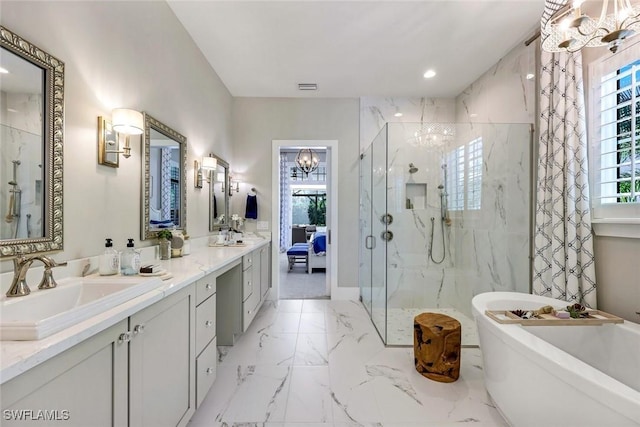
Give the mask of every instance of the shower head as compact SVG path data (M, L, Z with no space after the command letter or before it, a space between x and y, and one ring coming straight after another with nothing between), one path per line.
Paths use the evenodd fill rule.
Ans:
M410 163L409 166L409 173L412 174L416 173L418 170L418 168L412 163Z
M441 190L444 189L444 185L443 184L439 184L437 188Z

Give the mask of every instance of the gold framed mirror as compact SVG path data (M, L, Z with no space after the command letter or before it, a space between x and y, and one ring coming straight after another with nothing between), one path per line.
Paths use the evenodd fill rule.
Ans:
M2 215L0 222L0 257L55 251L63 249L63 169L64 115L64 63L6 28L0 25L0 122L0 211Z
M167 229L176 229L185 230L187 225L186 186L186 165L187 141L186 137L151 116L144 112L144 131L142 163L142 198L141 239L145 240L155 238L160 230Z

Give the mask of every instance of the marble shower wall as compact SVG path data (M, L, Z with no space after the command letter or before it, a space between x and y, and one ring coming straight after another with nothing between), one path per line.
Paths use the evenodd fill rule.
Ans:
M529 126L535 119L535 78L528 79L526 75L535 73L535 49L534 45L517 47L454 99L431 99L361 98L361 152L381 151L369 146L387 121L388 164L386 168L377 167L379 174L387 170L386 203L373 208L373 224L361 223L362 231L380 228L379 217L385 206L395 219L389 228L395 234L388 246L384 270L373 262L373 270L379 273L374 282L382 282L386 274L386 287L374 286L374 304L381 305L385 297L389 308L454 308L471 316L471 298L482 291L505 290L529 291L529 229L531 150ZM477 138L482 138L482 176L480 209L470 209L450 212L452 224L444 227L445 241L445 259L438 265L427 256L432 232L431 218L434 217L433 258L438 262L443 256L439 185L444 183L443 166L445 154ZM456 122L455 137L444 144L429 145L417 143L415 134L421 135L427 123L450 123ZM426 184L426 204L422 206L406 209L407 184ZM382 198L374 186L373 194L361 194L361 211L368 215L367 201ZM409 174L409 162L419 168L415 174ZM393 115L398 111L404 114L399 119Z
M12 238L18 226L18 236L27 236L27 214L30 215L29 223L32 236L42 236L42 204L41 200L43 188L42 175L42 119L41 115L42 107L42 96L38 95L7 93L2 91L0 95L0 211L2 220L0 222L0 238ZM9 222L5 220L9 212L10 189L13 188L8 184L13 178L13 160L20 161L16 175L18 185L21 191L20 196L21 202L20 219Z

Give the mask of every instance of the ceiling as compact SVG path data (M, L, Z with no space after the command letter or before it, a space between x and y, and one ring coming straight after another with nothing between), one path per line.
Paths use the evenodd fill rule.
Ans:
M328 1L262 1L168 0L169 5L234 97L351 97L372 96L417 97L455 97L515 46L533 35L538 27L545 0L528 0ZM298 91L297 83L317 83L318 91ZM426 79L422 75L430 67L437 72L436 78Z

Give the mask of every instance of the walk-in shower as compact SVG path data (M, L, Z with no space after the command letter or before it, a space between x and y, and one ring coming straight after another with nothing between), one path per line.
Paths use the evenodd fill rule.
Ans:
M463 324L463 345L476 345L477 341L471 310L471 298L480 292L509 290L529 292L531 147L532 143L531 126L527 124L452 124L388 123L361 156L360 171L360 296L386 345L411 345L413 337L413 317L422 312L440 312L456 318Z

